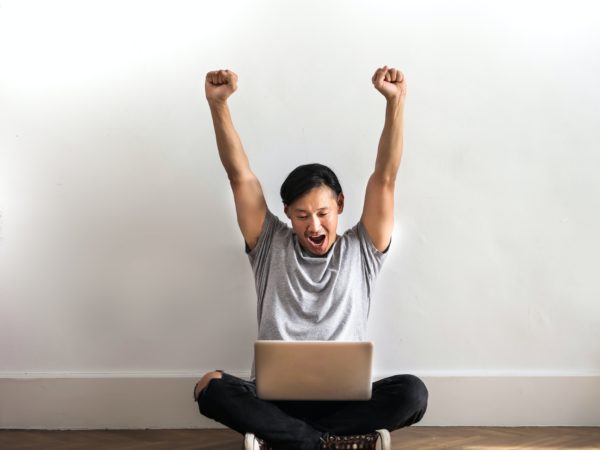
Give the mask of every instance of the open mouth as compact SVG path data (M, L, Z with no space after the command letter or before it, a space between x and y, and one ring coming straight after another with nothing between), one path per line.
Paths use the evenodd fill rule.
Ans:
M308 240L314 245L316 246L320 246L325 240L326 236L324 235L320 235L318 236L308 236Z

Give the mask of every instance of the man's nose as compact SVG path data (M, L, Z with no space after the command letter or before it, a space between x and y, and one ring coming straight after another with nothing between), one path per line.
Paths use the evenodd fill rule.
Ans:
M319 218L315 215L313 216L311 216L309 223L309 231L312 232L316 232L320 230L320 223Z

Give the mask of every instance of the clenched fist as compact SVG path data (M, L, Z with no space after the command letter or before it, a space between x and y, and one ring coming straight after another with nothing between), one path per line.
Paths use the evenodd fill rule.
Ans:
M377 69L372 77L372 81L376 89L383 94L388 101L390 100L403 101L406 94L406 82L403 73L394 68L389 68L387 65L382 68Z
M214 101L226 101L229 96L237 89L237 82L238 76L233 72L229 70L218 70L216 71L211 71L207 73L205 81L205 89L206 97L209 102Z

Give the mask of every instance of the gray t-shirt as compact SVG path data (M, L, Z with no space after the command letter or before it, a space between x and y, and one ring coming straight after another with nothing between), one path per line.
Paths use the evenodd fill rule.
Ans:
M257 298L258 340L318 340L365 341L366 329L374 283L389 249L381 252L373 245L361 221L337 238L325 256L313 256L302 248L292 228L267 209L265 220L256 246L250 251L246 244L246 250L254 273ZM250 380L255 380L255 362L253 358Z

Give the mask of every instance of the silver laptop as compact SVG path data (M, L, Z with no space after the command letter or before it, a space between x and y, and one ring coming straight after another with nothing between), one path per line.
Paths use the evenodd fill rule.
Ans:
M258 398L268 400L369 400L371 396L372 381L371 381L373 346L372 342L364 341L303 341L257 340L254 345L255 357L255 375Z

